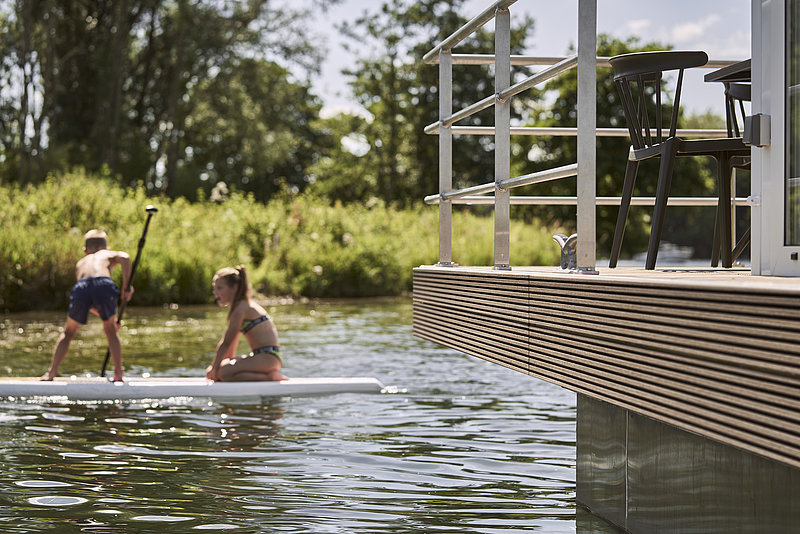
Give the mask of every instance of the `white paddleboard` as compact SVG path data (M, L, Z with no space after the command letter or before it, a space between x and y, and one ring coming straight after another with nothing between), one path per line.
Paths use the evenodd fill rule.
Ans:
M319 395L342 393L378 393L385 387L379 380L369 377L324 378L292 378L282 381L236 382L215 382L200 378L133 378L120 382L109 382L107 378L97 377L87 378L73 377L69 378L57 378L52 382L40 381L36 378L0 378L0 397L59 397L77 400L117 400L158 399L174 397L199 397L230 398Z

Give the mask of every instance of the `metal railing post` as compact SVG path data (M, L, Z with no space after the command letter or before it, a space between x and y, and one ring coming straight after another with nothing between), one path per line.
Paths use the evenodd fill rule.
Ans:
M510 11L506 8L498 8L495 17L495 89L497 97L495 104L495 183L498 184L495 192L494 255L494 268L500 270L510 270L510 193L508 189L501 189L499 183L510 178L510 98L501 101L499 94L511 85L510 42Z
M450 49L441 49L439 55L439 76L440 80L439 97L439 114L440 120L452 114L452 57ZM439 260L438 265L444 267L452 267L452 203L446 200L439 203ZM449 125L440 129L439 146L439 190L440 194L452 191L452 130Z
M597 0L578 0L578 11L577 120L578 129L577 140L578 171L577 182L577 266L579 272L596 274L596 88Z

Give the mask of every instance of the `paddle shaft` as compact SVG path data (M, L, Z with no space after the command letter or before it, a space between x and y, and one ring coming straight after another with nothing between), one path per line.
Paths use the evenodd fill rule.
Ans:
M146 236L151 218L157 209L152 206L147 206L146 210L148 214L144 226L143 232L138 243L137 253L133 262L127 284L124 288L118 313L116 323L120 324L126 307L127 301L124 297L126 292L131 288L135 273L140 260L141 254L144 247ZM106 370L110 356L110 348L107 350L100 374L101 378L105 376Z

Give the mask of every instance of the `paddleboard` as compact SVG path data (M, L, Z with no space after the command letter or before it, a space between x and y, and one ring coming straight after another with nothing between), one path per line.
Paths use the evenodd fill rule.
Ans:
M77 400L119 400L158 399L174 397L192 397L231 398L320 395L343 393L378 393L385 387L379 380L369 377L321 378L292 378L282 381L236 382L215 382L200 378L131 378L121 382L111 382L106 378L61 377L49 382L31 378L0 378L0 397L59 397Z

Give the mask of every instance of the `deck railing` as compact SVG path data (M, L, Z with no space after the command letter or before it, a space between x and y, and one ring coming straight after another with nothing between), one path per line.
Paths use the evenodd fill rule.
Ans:
M578 53L568 57L541 57L510 54L510 6L518 0L497 0L422 57L424 62L439 65L439 120L425 128L425 133L439 135L439 193L425 197L426 204L439 204L439 266L452 266L452 204L494 204L494 269L510 270L510 204L577 205L577 270L583 273L596 273L596 205L619 205L619 197L596 197L596 136L628 137L627 128L596 128L596 67L609 65L608 57L596 57L597 0L578 0ZM547 81L573 68L577 68L577 127L510 127L511 99L522 92ZM512 178L510 174L510 135L556 135L577 136L577 163ZM495 135L495 178L493 182L457 190L452 190L453 174L452 147L453 135ZM495 65L495 93L454 113L452 109L453 64L472 65ZM451 49L492 19L495 19L495 54L453 54ZM577 176L577 196L510 196L512 188ZM492 106L495 110L495 126L457 126L453 124ZM511 85L511 65L544 65L548 67L515 84ZM692 206L710 206L718 204L716 198L674 197L669 199L669 205ZM727 132L721 129L681 129L677 134L684 137L725 136ZM654 197L633 198L632 205L654 205ZM717 68L734 63L728 60L710 60L706 67ZM746 198L734 198L731 206L746 205ZM494 192L490 197L478 196Z

